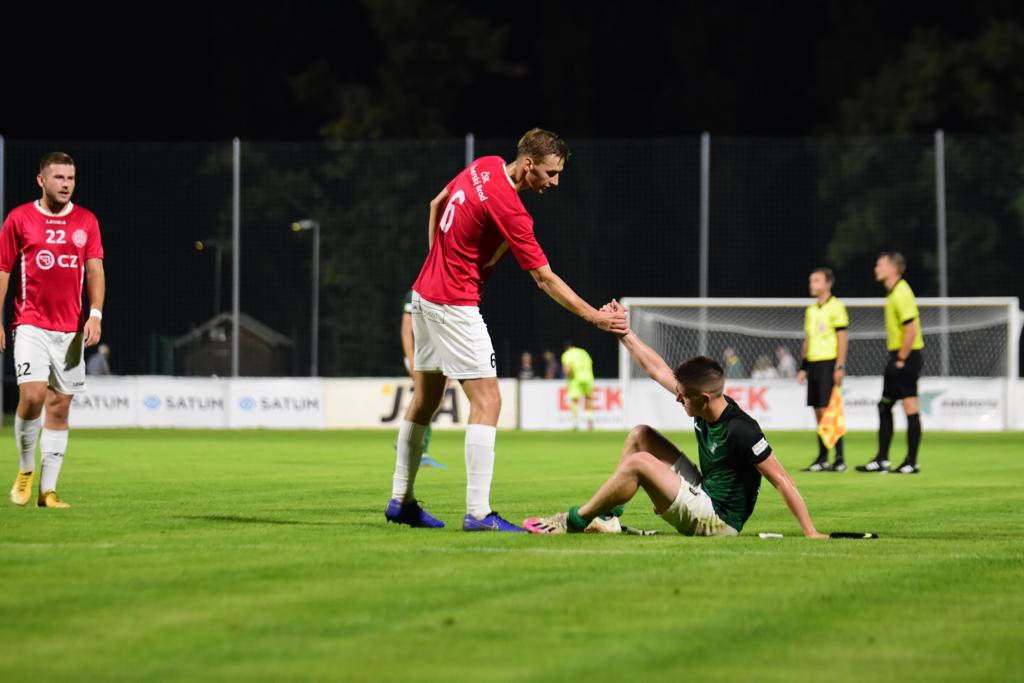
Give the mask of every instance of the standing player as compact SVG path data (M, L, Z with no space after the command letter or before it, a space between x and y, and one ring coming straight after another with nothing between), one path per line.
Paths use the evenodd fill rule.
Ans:
M901 474L918 474L917 454L922 435L918 401L917 384L923 362L921 350L925 347L915 295L910 286L902 277L906 264L904 256L897 252L883 252L877 259L874 271L876 281L884 285L887 290L885 317L889 358L884 372L882 396L878 405L880 420L878 439L878 452L873 460L856 468L860 472L886 473L890 464L888 454L893 435L893 403L902 401L907 420L907 452L904 462L892 471Z
M561 359L564 375L567 381L567 398L571 406L572 421L574 431L579 428L579 406L581 399L584 404L588 431L593 431L593 413L591 396L594 386L593 364L592 359L587 351L574 345L571 341L567 341Z
M663 435L648 425L636 426L627 437L620 461L614 473L585 504L548 517L527 519L524 524L532 533L579 533L588 529L618 531L619 524L601 524L601 515L615 514L643 488L654 504L656 513L682 534L692 536L736 536L754 510L763 476L773 483L806 537L821 538L797 489L777 458L757 422L724 393L725 373L720 363L701 355L685 361L673 371L653 349L627 329L619 340L648 375L671 393L693 419L699 452L700 469ZM614 301L604 308L621 311L620 305Z
M5 299L12 270L18 263L21 274L15 297L14 354L19 394L14 430L21 465L11 493L11 501L23 507L30 499L35 468L35 449L38 440L42 455L37 506L52 508L69 508L56 494L57 482L68 441L68 414L73 396L85 390L83 347L99 343L105 288L102 246L97 218L89 211L70 202L76 183L75 164L69 155L55 151L42 159L37 181L42 191L41 199L15 208L4 221L0 235L0 305ZM86 280L90 307L89 317L82 326L82 286ZM7 346L4 331L0 325L0 352ZM43 405L46 409L45 424L40 425Z
M400 332L404 358L403 358L406 369L412 380L414 376L414 339L412 327L412 290L408 290L405 298ZM432 425L428 424L423 439L423 447L421 461L421 467L441 468L447 467L436 460L429 455L429 448L432 437Z
M412 319L415 341L414 394L399 431L392 497L384 513L388 520L417 527L441 527L445 524L428 514L415 500L413 488L422 453L422 437L443 395L446 378L459 379L471 404L465 439L465 455L467 474L467 513L462 523L465 531L524 531L500 517L490 506L489 497L494 465L494 448L500 405L494 349L478 307L483 285L501 258L510 250L523 270L528 270L539 288L556 302L601 329L622 332L626 326L624 314L593 309L553 272L535 237L532 219L517 193L529 189L539 194L557 185L569 153L567 143L551 132L532 128L519 140L516 159L510 164L495 156L479 158L455 177L431 202L428 224L429 254L413 286Z
M809 292L818 301L807 307L805 315L805 335L803 345L803 361L796 378L799 383L807 382L807 404L813 408L817 423L820 423L835 386L841 386L844 375L848 344L848 315L845 305L831 293L835 278L831 269L822 267L814 270L809 277ZM828 448L818 434L818 457L803 471L816 472L830 471L841 472L846 470L843 449L843 437L839 438L835 446L835 459L833 465L828 463Z

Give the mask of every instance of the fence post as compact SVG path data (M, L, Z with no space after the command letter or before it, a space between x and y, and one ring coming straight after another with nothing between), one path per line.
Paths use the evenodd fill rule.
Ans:
M934 133L936 193L937 269L939 296L944 298L949 297L947 252L945 168L944 130L940 129ZM940 309L940 372L943 377L949 376L949 313L947 305L942 305Z
M240 193L240 138L234 137L232 145L232 184L233 188L232 199L232 315L233 323L231 361L231 377L239 377L240 321Z
M710 161L710 136L707 131L701 134L700 161L700 183L699 254L699 296L706 299L709 295L709 205ZM707 307L701 307L700 312L699 340L698 347L700 355L708 355L707 340Z

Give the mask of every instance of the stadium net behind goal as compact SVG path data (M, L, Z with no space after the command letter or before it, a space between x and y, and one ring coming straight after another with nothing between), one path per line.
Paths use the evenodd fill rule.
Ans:
M694 355L705 355L721 361L727 348L737 355L743 373L736 376L751 376L756 367L768 375L778 364L782 348L800 362L804 332L804 316L811 299L784 299L646 298L630 297L622 301L629 310L631 328L672 366ZM1019 300L1014 297L997 298L918 298L925 344L923 376L1017 378L1020 325ZM849 313L849 347L846 370L848 375L880 375L884 369L887 353L883 298L843 298ZM619 378L626 386L631 379L647 376L620 346Z

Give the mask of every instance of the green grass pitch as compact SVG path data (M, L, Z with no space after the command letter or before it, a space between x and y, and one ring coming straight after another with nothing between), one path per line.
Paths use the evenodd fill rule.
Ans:
M769 433L770 441L798 484L820 530L878 531L880 541L805 541L775 491L766 483L753 518L737 539L691 539L672 534L642 496L627 508L624 523L663 531L655 537L463 534L464 471L460 433L436 433L431 453L450 467L421 470L416 490L430 511L450 524L445 530L415 530L383 522L393 464L392 432L79 431L73 432L59 492L74 506L64 512L0 505L0 649L4 680L129 681L608 681L1024 681L1024 434L925 434L919 476L801 473L814 448L808 433ZM623 434L507 433L500 433L492 505L512 521L582 502L615 466ZM873 454L874 434L848 435L848 461L857 465ZM0 433L11 482L17 466L9 427ZM760 540L759 531L784 532L784 539ZM692 452L692 433L676 439ZM894 452L901 455L904 435L897 433Z

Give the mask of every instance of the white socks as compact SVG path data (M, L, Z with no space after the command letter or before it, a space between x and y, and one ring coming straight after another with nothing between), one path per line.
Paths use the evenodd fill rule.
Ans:
M467 513L480 520L491 513L489 493L494 470L496 427L482 424L469 424L466 429L465 438L465 456L467 476Z
M16 415L14 421L14 431L16 443L20 458L20 471L35 471L35 451L41 428L42 422L41 416L33 420L26 420Z
M396 445L396 463L393 481L392 497L404 502L413 500L413 487L420 464L423 450L423 439L428 426L414 423L406 420L401 420L399 428L399 432Z
M68 442L68 430L57 430L43 429L40 441L41 457L40 492L55 491L59 474Z

